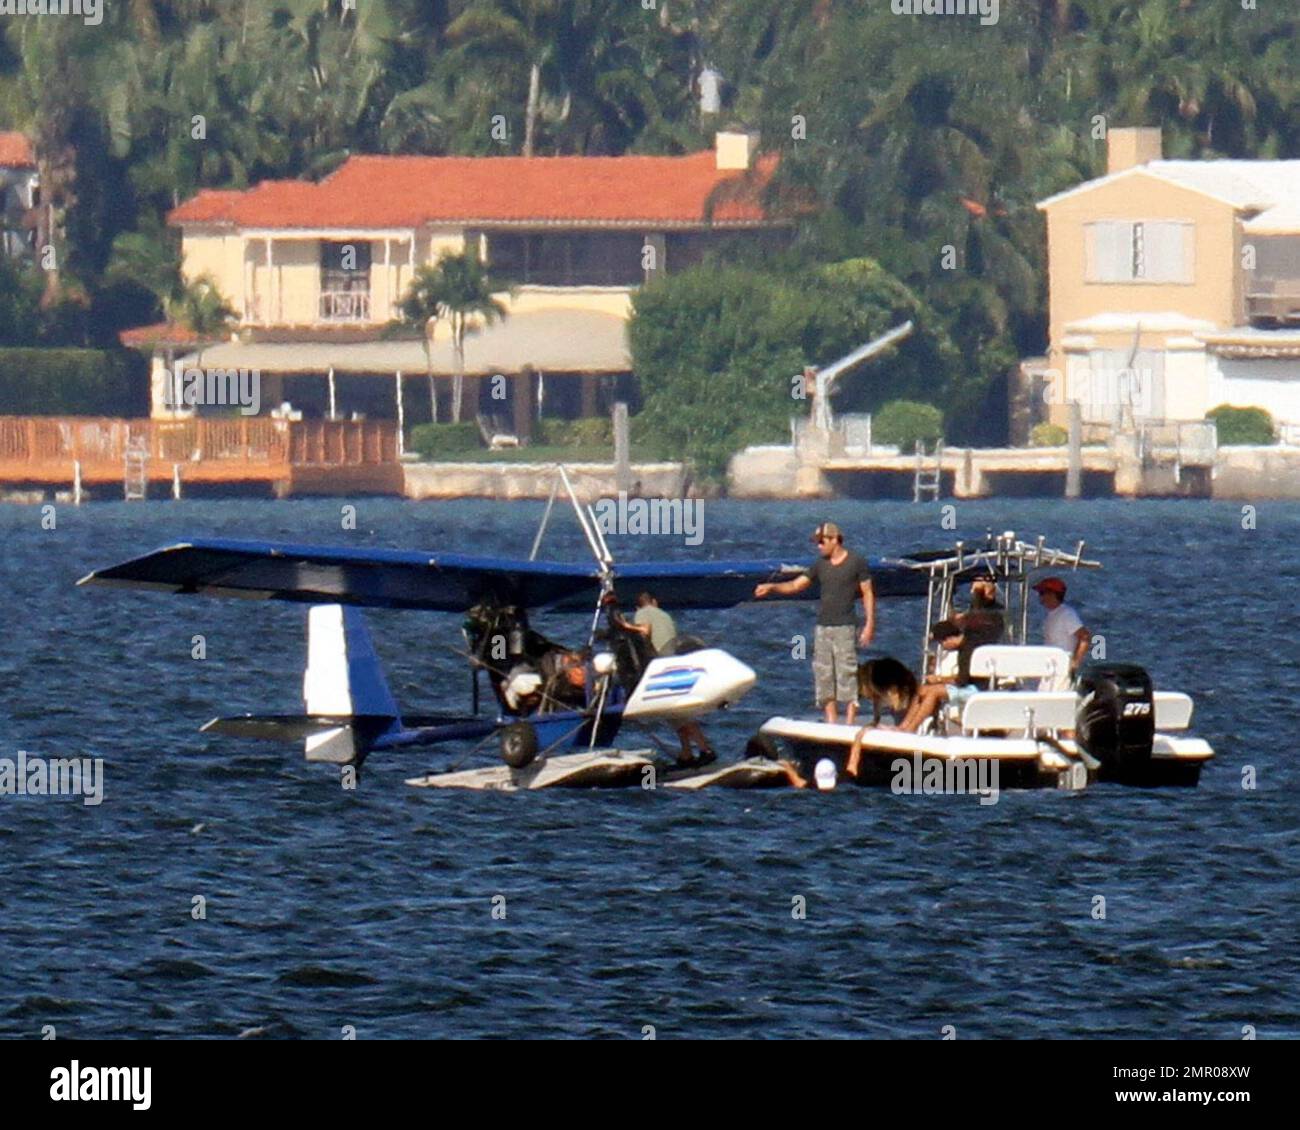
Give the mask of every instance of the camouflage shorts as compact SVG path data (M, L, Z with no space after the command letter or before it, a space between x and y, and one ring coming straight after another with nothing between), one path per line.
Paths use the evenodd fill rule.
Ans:
M831 701L842 703L856 703L858 699L857 672L856 629L853 625L818 626L815 630L813 665L816 701L819 706Z

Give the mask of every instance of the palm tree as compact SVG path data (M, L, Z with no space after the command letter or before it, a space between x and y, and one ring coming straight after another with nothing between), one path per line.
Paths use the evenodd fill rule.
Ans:
M540 105L543 67L551 61L558 43L555 26L560 20L566 0L470 0L463 12L448 26L447 35L452 42L463 44L468 50L488 56L524 57L529 67L527 102L525 108L525 128L522 156L533 156L537 121Z
M203 275L182 285L166 299L164 306L169 322L187 328L198 337L197 362L201 364L203 348L207 342L222 333L236 318L236 312L209 275Z
M438 415L436 382L433 368L432 345L436 322L444 315L444 282L441 270L438 266L425 265L418 268L398 307L399 313L398 325L417 330L420 334L425 355L431 407L431 420L437 423Z
M462 254L447 253L440 258L437 268L441 281L441 304L450 325L457 368L453 380L452 410L453 420L457 422L461 420L465 372L464 344L471 325L481 319L485 325L507 316L507 307L493 295L496 289L485 266L473 250Z

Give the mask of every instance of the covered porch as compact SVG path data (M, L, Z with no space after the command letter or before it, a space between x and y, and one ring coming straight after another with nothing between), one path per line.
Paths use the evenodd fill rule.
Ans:
M395 421L401 430L433 420L451 421L456 360L450 342L439 337L428 352L420 339L375 336L369 340L323 341L317 335L299 340L239 340L212 345L178 363L205 369L244 370L259 374L261 412L279 411L287 404L287 414L304 419L378 419ZM467 337L461 418L469 421L482 414L527 442L539 416L574 418L604 415L614 399L634 399L624 319L595 310L568 310L521 312ZM172 417L155 387L155 416ZM168 369L155 359L154 385L167 380Z

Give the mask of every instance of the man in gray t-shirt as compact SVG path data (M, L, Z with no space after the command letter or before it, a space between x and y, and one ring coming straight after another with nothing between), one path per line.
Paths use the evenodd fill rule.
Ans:
M754 594L756 600L772 595L794 595L817 583L820 591L813 660L816 701L823 709L826 722L838 723L838 703L844 703L847 723L855 722L858 705L857 663L856 646L869 647L875 635L875 598L868 564L862 556L843 547L843 534L834 523L822 523L812 537L820 555L804 573L791 581L757 585ZM855 605L859 597L863 602L865 622L860 634L856 633Z

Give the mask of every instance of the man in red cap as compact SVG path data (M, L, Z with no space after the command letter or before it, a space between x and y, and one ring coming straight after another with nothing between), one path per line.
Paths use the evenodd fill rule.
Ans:
M774 595L794 595L817 583L821 589L814 641L813 669L817 704L823 708L825 720L830 723L838 722L838 703L844 703L847 723L855 722L858 707L857 646L870 647L875 633L875 594L867 561L860 555L846 548L840 527L830 522L822 522L814 532L812 539L819 556L806 571L791 581L759 584L754 591L755 599L762 599ZM856 629L855 604L862 601L865 622L859 634Z
M1047 613L1043 626L1044 643L1065 651L1071 656L1069 672L1057 678L1053 686L1040 688L1047 690L1068 689L1077 670L1087 656L1092 635L1073 608L1065 602L1066 584L1060 577L1051 576L1039 580L1033 587Z

